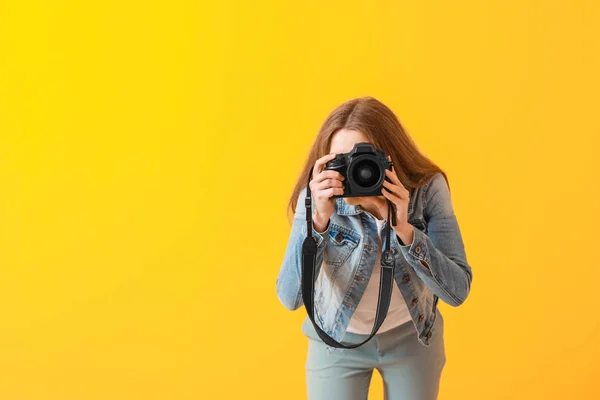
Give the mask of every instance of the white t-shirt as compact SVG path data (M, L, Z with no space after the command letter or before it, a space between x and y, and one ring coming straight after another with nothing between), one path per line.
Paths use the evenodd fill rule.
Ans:
M379 234L379 248L372 274L365 291L358 305L349 322L347 329L348 332L367 335L371 333L375 322L379 292L381 267L380 262L382 251L382 241L381 234ZM393 328L411 320L411 317L407 305L394 279L390 306L386 318L377 333L377 334ZM378 230L380 232L385 220L376 219Z

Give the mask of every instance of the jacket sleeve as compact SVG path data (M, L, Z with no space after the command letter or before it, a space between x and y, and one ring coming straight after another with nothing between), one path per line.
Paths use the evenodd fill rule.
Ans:
M305 205L306 187L300 193L298 199L291 230L288 240L283 259L276 282L277 295L280 302L288 309L294 311L303 305L301 281L302 275L302 246L307 234L306 209ZM330 222L329 221L324 232L319 233L312 227L312 234L317 243L317 251L315 276L318 276L322 264L325 246L325 240L329 235ZM314 213L314 200L311 196L312 202L312 209Z
M467 261L463 242L457 219L453 209L450 193L446 181L441 173L437 173L428 184L424 192L424 216L428 224L427 234L415 227L413 241L410 245L403 245L397 235L393 235L394 239L392 244L396 245L408 263L412 266L416 273L432 291L436 295L446 303L456 307L462 304L469 294L472 280L472 270Z

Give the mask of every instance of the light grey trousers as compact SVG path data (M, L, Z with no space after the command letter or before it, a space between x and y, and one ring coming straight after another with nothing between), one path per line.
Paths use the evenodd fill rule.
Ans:
M438 308L429 347L417 342L417 332L412 320L390 330L377 334L368 342L359 347L352 349L338 348L331 353L327 352L325 345L316 332L310 319L306 319L301 331L308 337L308 352L305 366L308 400L367 400L373 370L377 369L381 376L384 384L384 400L437 400L441 375L446 360L443 333L443 318ZM345 344L352 344L364 341L369 336L347 332L341 341Z

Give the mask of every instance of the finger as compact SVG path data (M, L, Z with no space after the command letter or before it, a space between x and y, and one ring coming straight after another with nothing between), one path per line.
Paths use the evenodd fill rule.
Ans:
M392 160L390 155L387 155L387 160L392 163L392 170L393 168L393 160Z
M384 188L382 188L382 193L387 193L392 195L399 199L404 201L408 200L408 196L405 195L401 188L390 183L391 182L384 181Z
M401 198L400 198L393 193L391 193L386 190L382 190L382 194L388 199L392 201L395 205L396 204L401 202Z
M403 192L401 187L392 183L387 181L383 181L383 187L391 192L395 195L401 198L405 197L404 196L404 192Z
M320 182L328 178L332 178L341 181L345 180L345 178L339 171L331 170L324 170L320 172L315 176L313 176L313 178L316 182Z
M330 153L316 160L315 164L313 168L313 177L320 173L326 163L332 159L336 157L336 153Z
M392 180L393 184L394 183L401 188L401 191L406 191L407 194L408 192L399 179L395 173L392 165L392 169L391 171L386 169L385 172L387 177Z
M394 184L384 180L383 184L384 188L389 190L393 194L402 199L408 199L409 193L409 192L404 189L400 186Z
M392 161L391 169L386 169L386 176L389 176L392 181L393 182L398 185L403 186L400 181L396 174L393 163L393 160L392 160L390 155L387 155L387 159L390 161ZM392 175L388 175L391 170Z
M385 170L386 172L386 174L392 181L393 182L398 185L399 183L401 186L401 183L395 172L393 164L391 170L387 169Z
M334 187L339 187L344 188L344 187L343 183L339 180L337 179L329 178L322 181L316 183L315 187L319 190L323 190Z
M341 188L334 187L332 188L326 189L318 192L317 197L317 198L322 199L329 199L334 195L342 195L343 193L343 189Z
M403 198L407 198L409 193L403 185L397 176L394 168L393 161L388 153L387 157L388 161L392 161L391 170L387 169L385 170L386 176L391 180L394 185L390 185L390 188L393 193ZM384 180L384 185L386 182ZM386 184L386 189L388 186ZM388 184L391 182L387 182Z
M324 170L320 172L320 173L313 177L309 184L311 191L319 190L321 188L325 188L328 186L323 187L318 184L328 179L336 180L342 182L346 179L338 171L330 170ZM344 187L343 185L342 183L342 187Z
M396 173L393 164L391 170L393 178L395 178L397 182L395 183L398 185L403 189L406 190L406 189L402 183L399 179Z

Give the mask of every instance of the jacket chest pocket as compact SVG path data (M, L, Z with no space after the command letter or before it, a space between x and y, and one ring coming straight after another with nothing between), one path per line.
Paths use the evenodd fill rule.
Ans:
M335 267L340 266L346 262L354 249L358 246L360 239L358 235L349 229L334 223L330 221L329 235L325 250L325 258L328 264Z

